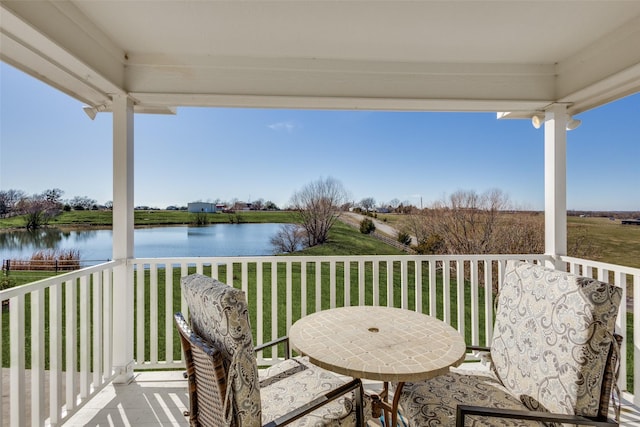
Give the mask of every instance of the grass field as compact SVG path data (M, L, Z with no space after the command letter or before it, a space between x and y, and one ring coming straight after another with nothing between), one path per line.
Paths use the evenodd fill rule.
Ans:
M234 213L214 213L206 215L211 224L220 223L287 223L296 222L295 212L285 211L241 211ZM49 221L49 226L56 227L112 227L112 211L104 211L76 211L64 212ZM134 215L135 227L144 226L175 225L190 224L194 222L195 214L184 211L146 210L135 210ZM22 216L0 219L0 229L24 228L24 220Z
M587 234L588 242L594 245L595 253L595 260L614 264L627 266L636 268L640 268L640 226L632 225L621 225L619 220L613 221L606 218L590 218L568 217L568 235L570 240L575 231L581 228L585 229Z

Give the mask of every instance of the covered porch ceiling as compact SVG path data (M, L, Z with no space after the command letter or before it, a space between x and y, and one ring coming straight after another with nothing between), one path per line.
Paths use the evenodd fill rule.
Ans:
M511 112L506 117L527 118L555 103L568 103L568 114L573 115L640 91L640 1L382 1L282 1L260 0L234 1L0 1L0 59L101 111L110 111L114 95L128 95L133 99L136 112L171 113L179 106Z

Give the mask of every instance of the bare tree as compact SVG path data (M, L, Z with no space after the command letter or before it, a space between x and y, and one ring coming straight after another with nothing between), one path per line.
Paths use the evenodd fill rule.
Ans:
M508 199L506 195L499 190L493 190L479 195L473 191L459 191L451 195L448 200L436 203L429 209L424 209L417 215L411 215L406 223L406 227L417 237L420 244L435 238L443 242L442 250L452 254L470 254L503 253L499 239L496 239L498 232L500 212L507 207Z
M302 249L306 236L305 230L301 227L295 224L285 224L280 227L280 230L269 240L274 249L274 253L292 253Z
M362 199L359 204L361 208L368 212L374 208L376 203L375 199L372 197L368 197Z
M309 247L325 243L328 238L328 233L340 214L340 206L344 204L347 200L347 193L341 183L335 179L329 178L317 180L308 184L292 196L291 203L292 209L298 212L302 227L306 230L307 244Z
M438 222L438 234L445 239L447 246L452 253L467 254L475 254L491 253L493 249L491 245L494 230L495 230L499 212L507 206L508 198L499 190L493 190L480 195L472 191L459 191L451 195L448 204L440 206L441 221Z
M0 191L0 216L10 216L18 214L16 207L19 201L27 198L25 191L19 190L10 189L6 190Z
M264 199L260 198L251 202L252 204L251 209L254 210L263 210L264 206Z

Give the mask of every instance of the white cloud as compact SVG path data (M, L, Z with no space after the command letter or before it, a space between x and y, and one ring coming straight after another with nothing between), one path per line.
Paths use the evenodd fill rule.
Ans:
M293 122L291 121L282 121L284 122L279 122L268 125L269 128L275 131L285 131L289 133L293 132L295 128L299 127Z

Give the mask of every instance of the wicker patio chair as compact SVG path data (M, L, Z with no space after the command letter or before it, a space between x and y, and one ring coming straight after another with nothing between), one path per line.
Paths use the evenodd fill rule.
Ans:
M505 270L505 277L498 299L491 349L473 348L490 352L491 370L453 368L448 374L425 381L404 384L399 402L411 425L466 426L559 426L565 423L573 425L616 426L619 420L619 392L616 386L618 376L620 336L614 334L615 321L622 296L622 288L595 280L522 262L509 261ZM614 401L615 421L609 418L609 401Z
M186 322L181 313L176 313L175 322L180 333L187 370L189 394L189 418L192 426L271 426L290 425L299 427L308 426L363 426L362 385L359 379L347 381L327 371L313 365L304 357L289 358L265 370L258 370L254 352L278 344L285 344L285 355L289 355L287 337L281 338L254 348L244 292L206 276L192 275L181 278L182 293L189 307L190 325Z

